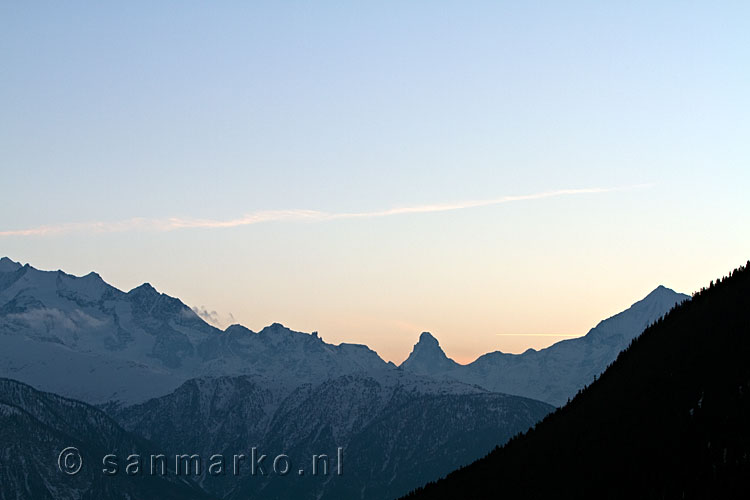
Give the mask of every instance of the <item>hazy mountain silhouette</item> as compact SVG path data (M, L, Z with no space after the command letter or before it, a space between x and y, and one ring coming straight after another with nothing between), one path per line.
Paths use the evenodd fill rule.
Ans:
M680 305L642 333L592 385L584 389L573 401L544 419L531 430L473 464L405 497L410 499L499 498L707 498L750 498L750 262Z
M222 331L206 323L180 300L160 293L148 282L125 293L105 283L95 272L79 278L60 271L48 273L4 259L0 261L0 374L97 403L133 434L155 442L161 452L212 455L216 453L248 453L253 446L308 462L313 454L335 455L341 445L353 466L345 476L325 478L210 477L201 483L208 492L226 498L269 497L276 498L358 497L375 499L398 495L472 461L534 423L553 409L550 405L526 398L500 394L456 381L438 380L395 368L366 346L344 343L332 346L316 335L293 331L277 323L256 332L235 324ZM54 472L54 465L38 463L45 473Z
M95 272L79 278L61 271L43 271L2 258L0 262L0 375L29 383L38 388L95 404L117 401L126 404L132 404L170 393L186 380L206 376L273 374L293 385L310 378L320 381L350 373L394 369L367 346L345 343L334 345L324 342L319 336L293 331L276 323L256 333L240 325L233 325L222 331L208 324L179 299L160 293L147 282L126 293L108 284Z
M559 406L575 394L578 389L589 383L611 363L622 349L648 325L662 316L676 304L689 299L688 295L677 293L663 286L659 286L644 298L626 310L601 322L582 337L561 341L538 351L530 349L521 354L509 354L498 351L483 355L468 365L457 364L445 355L436 339L429 333L422 333L410 356L400 366L403 370L448 380L454 380L476 385L492 391L523 396L547 402Z
M538 394L556 402L577 390L603 370L645 326L688 297L660 287L626 311L601 322L583 338L561 342L549 348L520 355L490 353L463 367L447 357L432 334L423 333L409 358L398 369L364 345L325 343L319 336L293 331L277 323L256 332L235 324L222 331L210 325L178 299L160 293L147 283L125 293L107 284L95 272L79 278L60 271L42 271L0 258L0 374L100 404L126 428L130 440L137 436L169 453L242 453L252 446L267 447L269 453L289 453L297 461L318 453L335 455L337 446L344 446L348 474L327 478L207 478L200 485L211 494L232 500L250 497L290 498L380 498L396 496L472 461L540 419L554 408L540 401L498 393L503 389ZM19 443L24 432L46 432L30 419L19 424L17 409L7 411ZM45 475L55 466L28 461L23 472L46 466ZM99 491L93 482L81 490ZM84 434L104 431L86 428Z
M363 344L327 344L319 336L291 330L277 323L256 332L235 324L222 331L205 322L193 310L178 299L158 292L148 282L126 293L108 284L95 272L79 278L61 271L41 271L3 257L0 261L0 374L63 395L99 405L113 401L129 405L170 393L187 380L205 377L275 374L291 387L306 379L322 380L354 373L387 371L396 368ZM627 310L600 323L584 337L560 342L546 349L516 355L497 352L485 354L469 365L459 365L447 357L433 336L424 332L408 359L400 367L403 371L480 386L490 391L517 395L560 405L607 366L635 335L685 297L661 286Z

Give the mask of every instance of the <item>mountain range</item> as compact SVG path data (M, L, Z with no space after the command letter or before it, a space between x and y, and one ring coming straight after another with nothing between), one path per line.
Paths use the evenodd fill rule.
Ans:
M231 500L259 496L263 498L393 498L471 462L537 422L599 374L642 329L688 297L660 287L627 310L601 323L582 338L561 342L546 349L515 355L498 352L487 354L465 366L448 359L431 333L423 333L408 359L398 367L381 359L374 351L360 344L327 344L317 335L293 331L277 323L256 332L235 324L222 331L204 321L180 300L160 293L147 283L125 293L106 283L95 272L79 278L61 271L41 271L3 257L0 261L0 375L58 394L36 393L66 401L71 397L93 414L104 409L123 434L163 453L236 454L255 446L271 454L286 453L294 463L303 463L316 453L335 457L341 448L346 459L346 474L323 477L210 477L204 472L186 487L197 495ZM57 474L39 479L49 495L61 498L79 498ZM28 420L15 421L18 439L46 424ZM26 459L13 480L46 465ZM126 490L112 491L99 498L126 498ZM83 436L69 436L85 444L90 430L82 426ZM16 401L12 415L30 411ZM89 478L88 489L98 491L93 478Z
M283 453L310 472L310 456L324 454L333 459L341 447L345 473L321 477L217 477L202 477L200 484L207 491L224 499L269 498L284 499L353 498L372 499L393 498L406 493L415 486L437 478L488 453L497 444L526 429L555 408L531 399L494 393L456 382L441 382L394 370L375 375L353 374L330 379L318 384L307 382L290 391L263 377L249 376L194 379L185 383L173 393L141 404L119 409L112 415L123 427L155 443L169 455L189 450L202 456L248 454L252 445L273 458Z
M745 499L750 497L750 262L697 293L692 300L682 303L635 338L600 377L577 394L573 400L524 433L482 459L404 497L410 500L468 498L479 499L502 497L531 499L562 498L600 499Z
M477 385L491 391L521 395L560 406L578 390L602 372L628 344L648 326L676 305L691 298L687 295L678 293L663 286L659 286L644 298L622 312L602 321L584 336L561 341L539 351L530 349L521 354L510 354L499 352L487 353L468 365L461 365L448 358L440 347L438 341L429 332L422 333L410 356L402 363L401 368L416 373L442 379L461 381L470 384Z
M0 261L0 375L20 380L39 388L95 404L115 403L129 405L168 394L190 378L271 374L283 384L292 388L304 380L324 380L352 373L374 373L397 369L392 363L386 362L367 346L347 343L332 346L316 335L293 331L276 322L256 333L240 325L232 325L222 331L202 320L193 310L178 299L162 294L146 283L126 293L104 282L96 272L79 278L61 271L41 271L3 257ZM642 330L688 296L660 286L628 309L602 322L582 337L563 341L539 351L531 349L522 354L487 353L468 365L459 365L446 356L431 333L423 333L407 360L397 368L416 374L475 385L491 391L528 397L559 406L615 359L616 355Z
M188 379L206 376L266 374L270 372L294 385L301 380L324 380L349 373L393 368L366 346L354 344L330 345L316 335L291 331L279 324L274 324L256 333L239 325L233 325L222 331L203 321L194 311L179 300L160 293L147 283L125 293L106 283L95 272L78 278L61 271L43 271L2 258L0 262L0 375L24 381L42 389L95 404L114 402L132 404L169 393Z
M99 410L81 402L38 391L27 385L13 380L0 378L0 500L32 499L37 500L130 498L135 499L160 498L168 500L208 500L212 498L192 482L170 475L164 477L147 475L127 476L120 474L108 477L101 474L102 458L108 454L117 454L120 458L135 454L148 456L156 450L150 443L124 430L111 418ZM57 461L61 451L72 446L80 450L82 461L80 473L67 475L58 470Z

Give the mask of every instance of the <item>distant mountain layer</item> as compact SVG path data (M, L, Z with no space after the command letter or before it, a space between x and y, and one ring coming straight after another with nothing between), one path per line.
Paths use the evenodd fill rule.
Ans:
M222 331L208 324L178 299L160 293L147 283L125 293L105 283L95 272L79 278L60 271L41 271L5 258L0 259L0 375L30 383L37 387L94 404L113 402L129 405L167 394L191 378L269 374L291 388L307 380L324 380L354 373L375 373L396 369L366 346L353 344L330 345L317 336L293 331L275 323L257 333L235 324ZM626 311L600 323L584 337L560 342L546 349L520 354L488 353L467 366L459 365L445 356L436 339L426 332L400 369L413 373L471 384L493 391L523 396L559 405L606 367L633 337L687 296L660 287Z
M271 457L286 454L307 473L304 477L247 477L208 477L200 482L204 489L219 497L239 500L249 498L300 499L330 498L371 499L394 498L427 481L433 480L488 453L492 448L532 425L555 408L549 405L525 398L497 394L456 382L437 381L392 369L375 375L359 374L342 376L317 383L306 382L295 388L280 385L272 379L255 376L209 378L188 381L171 394L137 405L118 409L114 415L125 428L153 441L170 454L188 450L206 456L218 453L231 457L239 452L249 455L252 446ZM332 458L329 476L311 477L311 456L325 454ZM343 451L343 475L333 473L339 446Z
M522 354L487 353L468 365L459 365L445 355L436 339L428 333L423 333L407 360L402 363L401 369L424 375L474 384L492 391L518 395L540 400L559 406L605 369L629 343L649 325L660 318L677 304L691 298L660 286L642 300L632 305L629 309L601 322L583 337L562 341L539 351L530 349Z
M96 273L77 278L61 271L47 272L0 258L0 374L100 405L130 433L169 455L198 453L202 456L248 454L253 446L270 455L288 454L294 463L310 465L313 455L324 454L336 458L339 446L344 450L346 473L322 478L309 475L290 477L207 476L205 467L199 485L213 496L229 499L262 498L349 498L376 499L396 496L478 458L546 415L554 407L531 399L500 394L460 382L428 378L387 364L365 345L324 343L318 336L292 331L277 323L256 333L236 324L221 332L203 321L189 307L145 284L125 293L105 283ZM89 432L111 432L83 427L72 418L64 422L84 432L68 436L92 450L101 451L85 439ZM23 474L53 474L54 463L29 463ZM96 476L81 485L81 492L100 492ZM38 433L28 421L18 428L17 439L22 442L23 429ZM92 498L128 498L105 492ZM13 491L23 491L24 485L11 482ZM62 476L52 475L40 481L60 480Z
M330 345L317 336L292 331L277 323L256 333L236 324L222 331L206 323L181 301L158 292L147 283L125 293L107 284L95 272L79 278L59 271L54 272L42 271L2 258L0 262L0 375L30 383L37 387L96 404L113 401L131 404L169 393L188 379L206 376L272 374L293 384L303 380L321 380L361 371L375 371L395 368L366 346L353 344Z
M102 472L102 458L108 454L117 454L122 468L128 456L133 453L146 457L153 451L149 443L126 432L101 411L80 402L37 391L26 385L12 380L0 379L0 491L0 500L32 499L37 500L99 499L206 500L212 498L195 485L184 481L177 481L174 473L163 477L155 475L126 476L121 469L116 476L105 476ZM74 475L66 475L58 469L58 457L62 450L72 446L79 450L83 459L80 471ZM71 468L76 464L70 461Z
M543 420L535 428L473 464L404 498L414 499L494 498L541 499L551 498L674 499L750 499L750 262L685 302L639 336L596 381L568 404Z

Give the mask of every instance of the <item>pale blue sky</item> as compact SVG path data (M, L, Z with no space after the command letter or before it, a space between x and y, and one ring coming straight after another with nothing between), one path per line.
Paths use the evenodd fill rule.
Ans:
M491 349L518 351L547 344L555 338L500 336L496 333L585 333L595 322L622 309L661 283L689 293L750 257L750 20L750 4L743 2L533 2L223 2L132 2L103 5L93 2L4 2L0 7L0 254L41 267L84 274L93 268L114 285L127 289L145 280L191 304L215 309L255 329L276 320L305 331L319 330L326 340L366 342L388 359L403 360L421 330L432 330L450 353L464 361ZM450 211L303 221L293 218L225 228L164 229L166 219L226 221L265 211L312 210L329 214L358 213L587 188L628 188L613 191L552 197ZM19 235L17 230L62 229L45 235Z

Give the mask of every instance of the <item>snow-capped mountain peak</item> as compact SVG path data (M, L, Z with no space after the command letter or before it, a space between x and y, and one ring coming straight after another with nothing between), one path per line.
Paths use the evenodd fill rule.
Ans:
M659 285L645 297L640 301L635 304L642 302L667 301L672 301L675 296L679 296L683 295L663 285Z
M240 324L236 323L226 327L223 333L230 334L237 334L241 335L248 334L254 334L257 333Z
M282 324L277 322L276 322L262 329L259 333L263 335L266 334L270 334L274 335L277 334L292 333L296 333Z
M436 370L450 369L458 364L448 358L440 346L438 341L430 332L423 332L408 358L401 364L401 367L416 373L430 373Z
M418 344L414 346L433 346L440 349L438 340L429 332L422 332L419 339Z
M459 365L445 356L434 338L430 334L423 335L410 356L400 367L416 373L457 380L494 391L525 396L559 405L599 374L616 358L618 353L623 349L650 324L657 320L675 305L691 298L660 285L646 296L626 310L602 321L582 337L562 341L539 351L530 349L519 355L499 352L487 353L468 365Z
M161 293L147 282L126 293L108 284L96 272L79 277L60 271L43 271L5 259L1 263L5 272L0 273L0 376L12 376L41 388L95 403L114 401L132 403L168 393L187 379L205 376L274 374L292 385L311 378L321 380L360 371L380 371L394 368L365 346L328 344L318 336L292 330L276 322L256 334L241 325L232 325L223 332L202 320L193 310L177 298Z
M21 268L22 266L20 263L13 261L7 257L2 257L0 260L0 273L13 272Z
M148 282L146 282L129 291L128 294L141 295L141 294L146 295L160 295L158 291Z
M689 300L690 296L676 292L660 284L644 298L636 302L628 309L602 321L585 336L589 339L601 340L614 335L622 337L624 344L621 348L625 347L630 340L642 332L645 327L662 316L677 304L685 300Z

